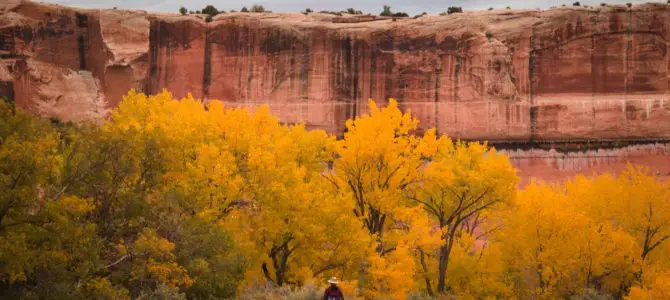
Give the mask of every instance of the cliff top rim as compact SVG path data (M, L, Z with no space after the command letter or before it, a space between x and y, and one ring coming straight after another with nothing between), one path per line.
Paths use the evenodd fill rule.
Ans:
M213 21L230 17L266 18L297 17L319 21L330 21L334 23L359 23L375 21L391 21L400 20L456 18L460 16L498 16L561 12L570 11L598 12L605 11L621 12L626 11L647 11L670 10L670 4L651 2L633 4L630 8L625 4L609 4L605 6L597 5L587 7L581 6L569 6L553 7L546 9L519 9L495 8L491 10L473 10L441 16L436 14L419 15L407 17L386 17L370 14L356 15L344 13L336 14L313 12L308 14L301 12L270 12L258 13L228 12L214 16ZM69 10L86 13L113 13L146 15L147 17L170 18L197 20L205 22L206 14L192 14L182 15L177 12L158 12L139 9L95 8L87 8L28 0L5 0L6 2L0 4L0 14L14 11L25 5L35 5L58 10Z

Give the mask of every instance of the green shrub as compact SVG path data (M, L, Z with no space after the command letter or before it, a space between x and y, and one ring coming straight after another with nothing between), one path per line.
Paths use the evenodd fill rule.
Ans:
M385 16L389 17L392 16L391 8L392 7L388 5L384 5L382 13L380 13L380 16Z
M261 5L255 4L251 7L250 12L255 13L262 13L266 12L266 11L263 5Z
M214 16L220 13L218 9L212 5L207 5L203 10L202 8L202 13L210 16Z
M189 12L188 11L185 7L182 6L179 10L179 11L181 15L185 15Z
M362 11L353 9L354 8L348 8L346 11L346 13L350 14L357 15L363 14Z
M453 7L448 7L447 12L448 14L457 13L461 13L463 12L462 7L458 7L452 6Z

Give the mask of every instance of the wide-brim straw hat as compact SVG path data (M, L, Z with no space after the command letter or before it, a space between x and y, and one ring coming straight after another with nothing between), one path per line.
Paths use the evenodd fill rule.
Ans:
M327 281L329 282L327 283L333 284L337 284L338 282L336 278L337 277L333 277Z

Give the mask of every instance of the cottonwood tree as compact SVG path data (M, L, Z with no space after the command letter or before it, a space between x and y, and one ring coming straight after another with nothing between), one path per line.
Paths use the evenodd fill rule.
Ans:
M353 214L362 221L365 229L378 240L377 251L382 255L395 249L393 242L385 240L386 231L394 227L392 216L395 210L409 205L403 193L409 186L422 180L422 173L426 163L425 159L436 151L436 138L421 138L414 135L418 121L409 114L400 111L396 101L391 99L388 106L380 109L374 102L370 101L370 114L366 114L353 120L348 120L346 124L347 129L342 140L336 142L336 152L338 156L334 163L334 170L326 176L339 192L351 198L354 205Z
M514 169L506 156L499 154L485 144L460 142L453 143L450 139L443 137L436 141L434 132L429 131L424 139L433 139L439 145L435 154L426 168L422 182L407 189L407 197L421 206L435 222L441 234L441 243L436 251L419 250L425 274L430 274L424 261L426 256L435 257L438 262L437 266L436 291L441 294L447 291L447 272L454 243L465 234L474 235L482 232L477 232L487 213L512 201L518 180ZM425 282L429 293L433 294L433 281L426 275Z
M635 240L624 231L606 223L600 222L592 217L581 203L594 199L584 199L579 195L573 194L563 185L532 184L519 194L514 208L510 212L506 212L503 220L504 228L495 237L501 241L504 254L503 262L513 270L514 276L507 277L517 289L516 294L525 297L566 297L592 290L612 295L620 294L620 288L632 279L632 272L635 267Z
M45 120L37 119L0 101L0 190L0 274L0 295L10 298L21 298L25 296L67 298L78 297L80 283L85 282L87 273L100 267L100 258L96 248L99 242L95 235L96 226L85 218L94 208L90 200L67 194L69 179L64 168L71 159L62 152L67 147L60 134Z
M660 264L666 264L664 257L670 253L670 187L667 182L663 182L647 169L642 167L630 166L617 177L609 175L604 175L594 179L579 177L568 186L571 193L582 199L584 208L598 220L609 223L633 236L637 242L637 259L640 263L639 269L635 273L638 283L642 284L645 280L644 275L646 268L654 268Z
M240 122L250 131L241 142L249 146L246 161L245 185L253 188L247 195L250 205L234 213L228 223L232 231L246 233L240 236L239 242L250 246L248 251L259 257L252 268L257 276L276 285L299 284L312 277L321 277L336 270L343 274L358 271L352 265L361 254L356 254L368 248L366 236L355 223L342 199L333 196L321 175L331 154L332 141L324 131L306 131L303 126L283 126L266 108L255 112L246 122Z

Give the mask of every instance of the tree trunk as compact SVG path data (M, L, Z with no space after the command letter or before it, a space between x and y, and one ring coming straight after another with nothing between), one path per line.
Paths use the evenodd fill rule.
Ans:
M453 225L449 230L449 233L445 245L440 247L439 259L438 282L437 293L443 293L447 291L446 282L446 274L448 267L450 253L452 249L456 230Z
M425 254L423 250L419 248L420 254L420 259L424 274L427 290L429 296L434 297L434 292L433 294L432 286L428 272L428 269L427 265L425 261Z
M438 293L442 293L445 291L446 287L446 271L448 266L448 262L447 255L448 250L446 245L444 245L440 247L439 257L438 276L438 282L437 291Z
M274 281L271 277L266 263L262 263L262 269L265 276L269 281L274 283L277 286L282 286L286 281L286 274L288 267L288 260L291 254L295 250L295 246L291 249L288 244L294 239L291 237L287 237L283 244L277 246L273 246L268 255L271 258L274 270Z
M448 267L450 253L451 253L457 230L461 223L463 219L457 218L455 222L451 224L447 222L448 229L448 233L444 245L440 247L439 260L438 280L438 284L437 293L443 293L447 291L446 282L446 274Z

